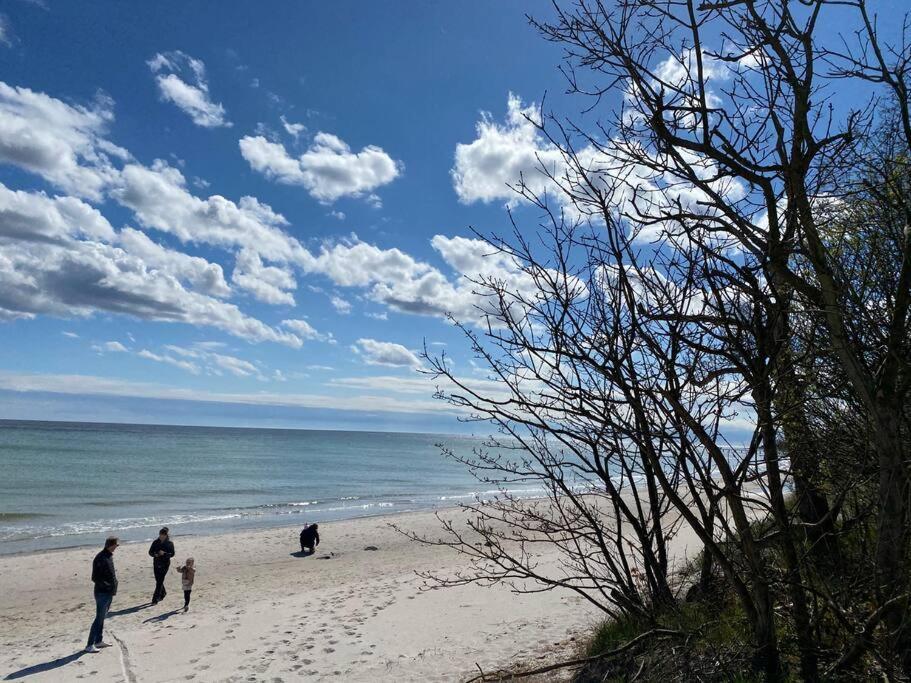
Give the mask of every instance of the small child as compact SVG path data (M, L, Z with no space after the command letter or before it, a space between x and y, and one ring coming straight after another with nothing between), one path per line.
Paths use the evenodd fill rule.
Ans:
M187 558L185 565L177 567L177 572L182 573L182 586L184 594L184 612L188 611L191 593L195 578L195 563L193 558Z

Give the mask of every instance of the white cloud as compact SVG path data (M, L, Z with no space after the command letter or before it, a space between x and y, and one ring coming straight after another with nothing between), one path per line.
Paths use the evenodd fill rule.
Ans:
M120 203L134 211L137 219L142 226L174 234L183 242L205 243L227 249L247 247L264 257L274 261L285 262L301 259L304 249L297 241L281 229L288 224L287 219L252 197L243 197L236 203L216 194L201 200L186 189L186 181L182 173L159 159L151 167L129 164L122 171L118 185L111 193Z
M263 302L275 305L281 304L294 305L295 301L293 296L288 290L296 290L296 281L292 273L285 268L264 265L259 255L251 249L245 248L236 255L235 266L232 276L233 283L251 293L254 297Z
M43 192L33 193L9 189L0 182L0 239L59 243L78 236L111 241L115 236L114 229L99 211L75 197L48 197Z
M343 298L338 296L331 296L330 302L337 312L343 315L349 314L352 308L351 303Z
M372 191L391 182L401 174L402 164L394 160L381 148L374 146L364 147L360 152L354 153L347 144L337 137L328 133L320 132L315 135L311 144L305 152L298 157L292 157L281 143L273 142L262 136L245 136L239 142L241 153L253 169L282 184L302 186L316 199L324 203L331 203L342 197L372 197Z
M231 288L220 265L165 246L137 228L114 229L97 210L76 197L51 197L39 192L19 192L0 186L0 239L9 244L0 251L0 319L12 319L37 315L84 316L103 311L142 318L214 327L251 342L271 341L299 347L303 339L290 327L275 328L247 315L227 300L239 288L270 304L293 305L296 267L302 274L326 276L336 287L362 289L365 298L399 311L440 317L450 313L463 320L478 320L481 300L458 274L491 274L522 287L522 276L506 259L490 257L480 241L436 236L432 244L457 278L396 248L384 249L352 238L310 251L287 232L288 220L254 197L242 197L236 202L216 194L203 198L192 194L181 171L162 160L145 167L103 138L104 127L112 118L110 101L100 100L93 109L69 105L40 93L0 85L0 159L34 172L62 190L78 183L89 199L112 198L131 211L139 228L164 232L189 245L209 244L236 255ZM63 153L44 157L37 153L45 142L51 145L64 141ZM33 118L46 135L27 144L21 141L33 133L26 123ZM342 312L351 309L344 293L335 293L334 305ZM324 141L341 154L341 145Z
M12 32L8 18L4 14L0 13L0 44L8 47L12 45Z
M159 399L214 402L227 404L349 410L363 410L374 412L460 414L459 410L431 398L421 399L414 398L399 399L382 392L338 395L265 392L261 391L246 393L213 392L174 387L154 383L140 382L86 375L67 375L10 373L0 371L0 389L19 392L45 392L70 395L124 396Z
M352 349L361 356L368 365L373 365L395 367L408 367L417 368L421 366L421 362L417 355L402 345L390 342L385 342L367 338L362 338L357 340Z
M541 170L541 164L559 174L564 166L563 156L558 149L547 143L538 132L533 122L539 119L535 105L524 107L519 97L511 93L508 98L506 122L499 125L488 112L483 112L476 126L477 138L469 144L456 144L455 165L451 172L455 190L462 203L501 201L515 202L518 196L511 188L522 180L536 192L543 192L550 184Z
M87 316L99 311L128 315L148 320L175 322L216 328L252 342L272 341L299 348L301 341L296 335L272 327L241 312L237 306L185 287L179 276L163 267L164 261L154 266L118 246L87 240L73 240L60 244L25 242L10 242L0 252L0 315L17 317L32 317L38 313L62 317ZM181 268L186 265L181 255L175 259Z
M302 134L307 131L307 126L301 123L292 123L287 120L283 114L280 119L286 132L291 135L296 139Z
M135 354L139 357L161 363L165 363L184 370L196 375L200 374L200 368L195 364L189 361L183 360L170 356L157 354L145 349L144 349Z
M539 113L535 105L524 106L520 98L510 92L505 122L498 124L488 112L483 112L476 127L477 137L473 142L456 145L455 162L451 174L455 191L462 203L503 201L512 206L525 200L516 190L555 202L569 219L603 221L601 207L604 203L621 219L642 213L658 217L664 207L675 206L677 202L697 213L705 213L705 194L695 188L684 175L668 172L659 178L650 167L641 164L641 156L650 152L619 139L602 140L597 148L592 143L577 144L571 158L538 131ZM671 84L679 84L691 66L689 54L681 58L669 58L658 65L658 71ZM712 162L691 154L684 162L688 171L695 169L703 178L718 177L717 169ZM743 195L744 189L736 181L716 180L714 190L734 201ZM638 240L653 240L662 231L662 222L656 219L650 227L639 234ZM640 115L637 97L628 92L624 117ZM719 81L726 76L716 61L706 66L709 77ZM663 159L669 166L673 166L671 159Z
M195 124L204 127L231 127L231 122L226 119L226 111L222 104L213 102L210 96L204 63L180 51L159 53L147 62L155 78L162 99L171 102L188 115Z
M204 342L199 342L190 347L183 347L175 345L166 345L165 350L184 358L190 358L194 360L193 364L198 371L200 367L210 374L221 375L226 372L237 377L252 377L264 382L269 379L256 364L238 357L214 350L222 347L220 343Z
M159 269L190 285L196 290L204 294L220 298L225 298L231 296L231 290L225 280L222 267L218 264L209 262L204 259L166 248L150 239L144 232L130 228L125 228L120 232L117 242L128 252L142 259L147 266Z
M123 353L127 352L128 350L123 344L117 341L109 341L104 343L92 346L92 349L100 353L106 352Z
M232 356L216 353L212 353L207 355L216 366L238 377L261 376L259 369L253 364L248 361Z
M327 342L334 344L335 340L332 333L325 334L318 332L308 321L301 319L289 319L281 321L281 325L291 330L302 339L307 340L313 340Z
M79 335L73 332L69 331L63 331L61 334L66 337L71 338L79 338Z
M94 200L101 199L103 191L116 177L117 173L112 164L112 158L126 159L130 156L126 151L106 141L103 137L107 126L113 118L112 103L109 98L99 95L92 107L72 106L47 95L0 82L0 161L13 164L40 175L69 194Z

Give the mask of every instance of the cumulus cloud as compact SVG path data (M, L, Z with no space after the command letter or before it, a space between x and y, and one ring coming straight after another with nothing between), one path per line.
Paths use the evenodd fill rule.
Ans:
M304 187L317 201L331 203L342 197L365 197L372 199L374 190L393 181L400 175L402 168L401 162L394 161L383 149L372 145L365 147L359 152L353 152L347 144L335 135L319 132L314 137L310 146L298 157L291 156L282 143L270 141L264 136L245 136L239 142L241 154L253 169L280 183Z
M0 239L59 243L78 236L111 241L115 236L114 229L98 210L75 197L49 197L42 192L34 193L12 190L0 183Z
M359 354L368 365L417 368L421 366L420 359L413 352L402 345L396 343L380 341L368 338L361 338L352 346L352 350Z
M663 207L675 206L678 202L696 213L704 212L705 195L690 183L670 172L659 178L651 168L640 163L645 150L618 139L603 140L598 147L590 143L577 145L571 158L539 132L540 115L535 104L525 106L519 96L509 93L505 120L501 124L485 111L476 126L476 140L456 145L455 161L451 174L455 191L462 203L503 201L509 205L520 204L524 199L516 190L555 202L572 219L602 221L601 204L609 205L621 219L641 211L659 216ZM669 84L678 84L692 67L693 57L688 52L680 57L669 57L656 68ZM692 155L684 161L705 178L717 177L717 167L709 160ZM743 187L721 177L713 190L735 200L743 195ZM637 237L642 240L653 240L662 230L661 222L657 220ZM637 116L638 97L628 92L624 117ZM722 67L713 61L706 73L715 80L723 79Z
M462 203L501 201L515 202L518 197L512 188L522 180L538 193L548 186L547 178L541 171L542 164L558 173L564 164L563 156L556 148L546 142L538 132L534 123L537 119L537 110L534 105L524 107L520 98L510 92L508 99L506 119L503 124L497 123L489 112L482 112L480 121L476 125L477 139L467 144L456 144L455 163L451 173L455 190Z
M347 315L351 312L352 306L350 302L339 296L331 296L330 302L337 312L343 315Z
M289 331L276 329L241 312L237 306L221 300L232 294L220 265L158 244L142 231L128 227L117 232L98 210L77 197L13 190L0 185L0 318L11 319L37 315L84 316L100 311L130 315L140 318L212 326L250 341L273 341L299 348L301 339ZM132 211L141 227L169 232L185 243L205 243L241 251L242 266L237 275L238 288L254 289L261 298L289 302L283 291L294 287L291 275L261 263L263 258L276 257L282 262L301 259L305 249L282 229L288 221L250 196L236 203L215 194L204 200L191 194L180 171L160 161L147 168L135 162L129 154L101 137L111 117L111 102L99 99L94 108L69 105L47 95L0 83L0 160L36 173L63 191L71 190L92 201L110 196Z
M293 296L288 290L296 290L296 281L292 273L285 268L265 265L259 255L251 249L246 248L237 253L232 279L233 283L249 292L256 298L262 302L275 305L279 304L294 305L295 301Z
M111 117L111 102L98 100L93 108L69 105L41 93L0 85L0 159L38 174L65 193L72 185L82 185L82 198L0 189L0 319L12 319L37 315L86 316L100 311L142 318L213 327L252 342L271 341L297 347L312 333L294 325L271 326L246 314L227 300L240 289L269 304L294 305L295 272L326 277L336 288L362 289L364 298L402 312L439 317L451 313L461 320L478 320L483 301L461 275L489 274L523 287L521 273L506 259L491 256L481 241L436 236L431 244L450 270L444 271L395 248L381 248L353 237L309 250L288 232L288 220L252 196L233 201L218 194L195 196L181 170L161 160L145 166L102 137ZM209 245L231 253L236 260L229 286L221 265L170 247L150 237L149 230L169 234L185 245ZM87 201L110 198L131 211L137 227L115 228ZM336 291L333 303L343 313L351 308L347 297ZM328 147L344 159L342 145L323 139ZM54 153L46 158L38 153L46 142ZM24 123L29 116L39 123L33 131Z
M226 111L222 104L212 101L206 76L204 63L180 51L155 54L147 63L155 77L162 100L171 102L187 114L196 125L209 128L218 127L231 127L231 123L226 117Z
M126 164L112 193L116 200L134 212L137 220L142 226L173 234L183 242L209 244L223 248L248 248L269 259L284 262L301 258L303 247L282 229L289 221L253 197L245 196L236 203L220 195L212 195L205 199L195 196L187 189L185 177L179 170L158 159L150 167L134 164Z
M0 161L13 164L40 175L69 194L95 201L101 199L104 191L117 176L112 159L129 159L127 151L103 139L107 126L113 118L112 101L101 94L90 107L68 104L42 93L0 82Z
M211 326L250 341L273 341L299 348L302 340L292 333L274 328L246 315L236 306L216 298L229 292L219 265L159 246L142 233L128 228L116 234L97 212L75 199L64 201L49 198L42 193L12 192L3 188L0 192L0 215L6 219L0 241L0 314L8 318L48 314L64 317L87 316L96 311L124 314L144 319Z
M292 331L304 340L312 340L328 342L334 344L335 340L332 333L323 334L317 331L308 321L301 319L286 319L281 322L281 325Z
M213 327L252 342L270 341L300 348L301 340L295 335L272 327L243 313L237 306L186 288L174 274L151 266L142 259L118 247L93 241L72 241L64 245L15 243L7 245L0 253L0 311L24 317L45 314L62 317L87 316L97 311L128 315L143 319Z
M131 228L124 228L119 234L117 241L121 247L131 254L142 259L146 265L163 271L192 286L197 292L220 298L230 297L232 291L225 280L222 267L218 264L165 247L155 242L142 232Z

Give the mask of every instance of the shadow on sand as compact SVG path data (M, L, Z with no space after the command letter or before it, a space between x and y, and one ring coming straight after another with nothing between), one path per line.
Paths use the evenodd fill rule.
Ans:
M304 558L309 557L315 555L315 551L297 551L290 553L290 556L298 558Z
M143 621L143 623L155 623L164 621L175 615L179 614L183 612L183 608L180 608L151 617Z
M106 618L108 618L132 614L141 610L152 606L151 602L141 604L117 610L109 611Z
M27 667L15 672L9 674L2 680L13 680L22 678L36 674L48 672L64 666L77 660L87 653L81 650L73 654L43 663Z

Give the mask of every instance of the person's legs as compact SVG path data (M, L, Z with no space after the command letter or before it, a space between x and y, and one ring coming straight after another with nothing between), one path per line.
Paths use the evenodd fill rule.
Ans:
M111 604L113 596L111 594L95 593L96 609L96 615L91 627L87 644L87 648L93 646L97 643L102 641L104 621Z
M191 590L184 590L184 609L186 610L188 607L190 601L191 595Z
M153 596L153 603L163 600L167 593L164 584L165 577L168 571L169 567L163 567L154 566L153 568L156 584Z
M153 594L152 602L155 603L162 599L163 583L164 575L157 566L153 566L153 570L155 581L155 588Z

